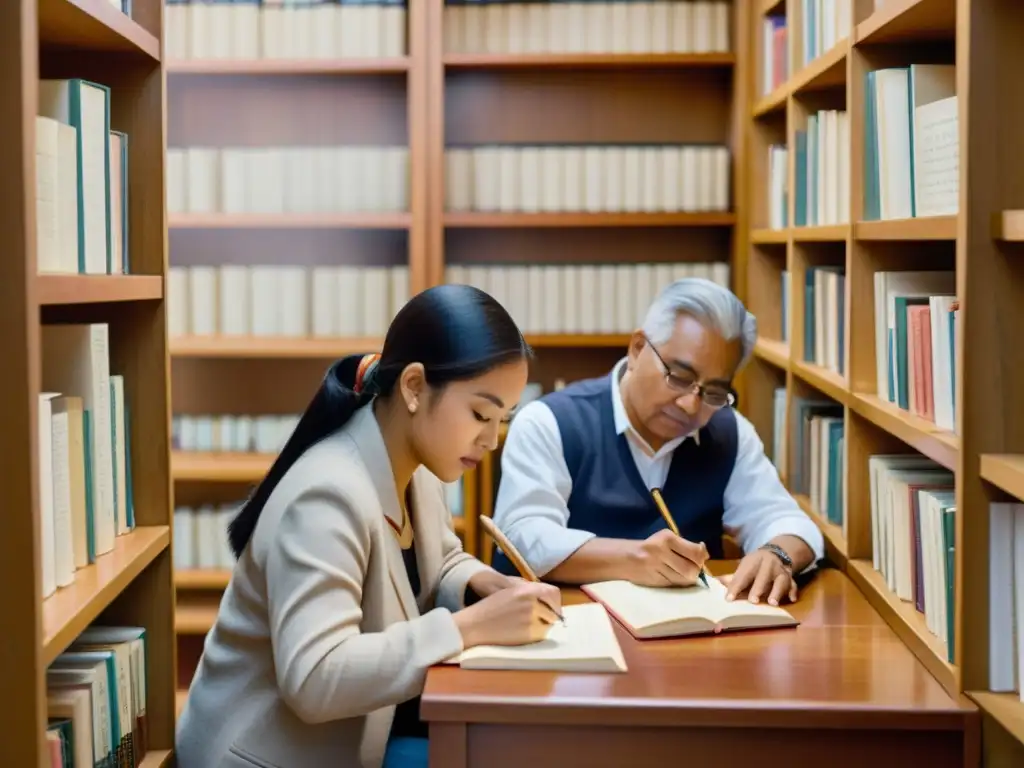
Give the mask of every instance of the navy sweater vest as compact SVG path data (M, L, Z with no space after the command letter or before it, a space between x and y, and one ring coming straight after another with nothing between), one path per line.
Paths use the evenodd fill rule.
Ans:
M597 537L641 540L667 526L637 469L625 435L616 433L610 375L577 382L541 398L554 414L559 428L564 458L572 480L572 488L567 504L569 512L568 528L593 532ZM688 540L705 543L712 558L722 558L724 493L735 463L737 448L737 427L733 409L725 408L718 411L699 434L699 445L692 439L685 440L675 449L662 493L682 536ZM504 574L515 575L514 567L499 550L495 550L494 567Z

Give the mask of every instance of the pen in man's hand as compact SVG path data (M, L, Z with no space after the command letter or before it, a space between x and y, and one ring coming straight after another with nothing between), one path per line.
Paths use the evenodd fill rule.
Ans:
M658 488L653 488L651 492L660 513L664 519L668 527L676 536L680 536L679 530ZM703 567L699 571L698 578L705 587L710 587Z

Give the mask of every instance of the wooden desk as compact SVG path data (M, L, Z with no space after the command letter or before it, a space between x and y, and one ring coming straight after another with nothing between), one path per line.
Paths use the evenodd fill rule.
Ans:
M790 609L802 623L796 628L683 639L638 641L615 625L629 670L623 674L565 674L541 672L466 671L451 666L430 669L420 711L430 726L430 768L575 768L626 768L630 765L756 766L760 768L791 768L825 761L830 768L978 767L980 759L978 712L966 698L952 700L841 572L829 568L820 572ZM578 590L565 590L565 603L587 600ZM714 574L729 572L719 565Z

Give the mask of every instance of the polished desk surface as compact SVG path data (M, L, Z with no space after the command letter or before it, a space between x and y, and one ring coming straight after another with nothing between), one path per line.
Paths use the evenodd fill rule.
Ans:
M738 725L754 727L798 726L802 727L963 728L970 704L951 698L866 601L845 575L835 569L823 569L805 586L797 603L785 606L801 623L799 627L673 639L637 641L613 620L629 671L623 674L596 674L462 670L456 667L434 667L428 672L420 716L429 722L671 726L676 725ZM562 597L566 604L588 600L578 589L565 589ZM722 563L711 571L717 575L732 570Z

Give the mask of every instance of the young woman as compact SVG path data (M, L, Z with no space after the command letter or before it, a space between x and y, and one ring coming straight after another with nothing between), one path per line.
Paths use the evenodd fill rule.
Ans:
M508 313L491 296L469 286L445 285L418 294L394 318L380 355L347 358L333 365L274 466L231 525L230 538L238 560L198 666L177 731L177 763L183 768L400 768L427 765L426 730L417 713L427 668L477 644L521 644L541 640L561 607L557 588L504 577L464 553L452 528L441 481L453 482L496 447L499 426L516 404L527 379L529 348Z

